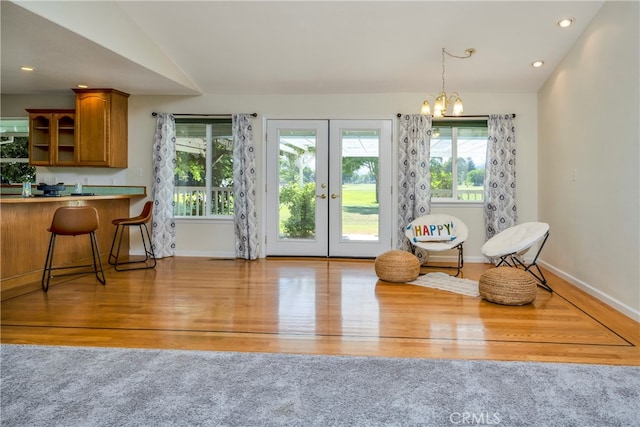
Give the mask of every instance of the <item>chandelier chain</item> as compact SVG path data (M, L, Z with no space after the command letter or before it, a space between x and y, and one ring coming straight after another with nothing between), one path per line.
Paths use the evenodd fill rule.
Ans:
M473 48L469 48L465 50L465 56L460 56L452 54L448 52L443 48L442 50L443 52L443 58L445 53L451 57L459 59L466 59L470 57L474 54L476 50Z
M445 90L445 53L447 53L443 47L442 52L442 91L444 94Z
M445 54L457 59L465 59L470 57L477 51L473 48L469 48L465 50L465 56L460 56L452 54L446 51L445 48L442 48L442 88L439 95L435 96L434 105L434 117L442 117L446 112L450 104L453 104L453 115L460 115L463 111L462 101L457 92L452 92L450 96L445 92ZM421 114L431 115L431 108L428 99L423 102Z

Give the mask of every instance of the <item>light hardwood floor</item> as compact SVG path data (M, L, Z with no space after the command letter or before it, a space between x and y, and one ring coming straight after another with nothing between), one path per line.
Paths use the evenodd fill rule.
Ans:
M253 261L176 257L159 260L156 269L126 272L107 271L107 286L100 285L92 275L77 277L52 286L47 294L39 291L3 301L1 307L1 343L185 349L258 352L281 352L342 355L567 362L624 365L640 365L640 325L550 273L545 272L554 294L539 288L536 301L526 306L502 306L475 298L417 286L381 282L375 275L372 260L270 258ZM463 277L475 280L491 265L466 263L463 270Z

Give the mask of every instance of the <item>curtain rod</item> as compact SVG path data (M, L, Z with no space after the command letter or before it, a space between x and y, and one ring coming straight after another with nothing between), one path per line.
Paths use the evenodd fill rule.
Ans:
M442 118L450 119L454 118L489 118L489 115L461 115L459 116L443 116ZM397 116L398 118L402 117L403 113L398 113ZM516 118L516 113L512 114L512 118Z
M187 116L208 117L230 117L233 115L231 114L195 114L183 113L185 114L177 113L173 113L174 116ZM251 113L250 115L253 117L257 117L258 113ZM158 112L152 112L153 117L157 116Z

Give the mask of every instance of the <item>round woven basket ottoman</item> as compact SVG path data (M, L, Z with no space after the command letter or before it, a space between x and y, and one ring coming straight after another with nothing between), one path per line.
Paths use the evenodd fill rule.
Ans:
M391 282L407 282L415 280L419 276L420 270L420 262L416 256L408 252L400 250L392 250L383 253L376 258L374 264L375 271L377 275L381 280Z
M536 297L537 293L537 282L531 274L523 270L511 267L499 267L487 270L482 274L479 280L479 292L483 299L496 303L506 305L523 305L531 303Z

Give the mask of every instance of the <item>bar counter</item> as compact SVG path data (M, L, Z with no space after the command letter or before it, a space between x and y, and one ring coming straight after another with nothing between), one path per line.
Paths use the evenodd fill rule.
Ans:
M50 238L49 228L55 211L62 206L94 206L98 212L99 226L96 234L104 267L108 266L108 257L115 228L111 223L113 219L130 217L130 199L145 199L146 189L142 193L128 194L98 194L91 196L30 197L26 198L14 195L5 195L0 197L0 243L1 284L0 295L2 300L40 289L42 275ZM90 264L92 259L89 236L60 236L56 241L54 266L82 264ZM53 278L49 292L55 291L55 285L65 280ZM129 250L128 234L125 233L126 244L123 243L123 250Z
M112 195L75 196L67 195L63 195L59 197L24 197L13 195L4 195L0 196L0 204L4 209L4 205L9 204L38 203L60 202L65 201L80 201L103 200L126 199L146 197L146 194L122 194L118 195L114 194Z

